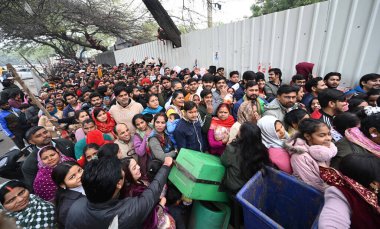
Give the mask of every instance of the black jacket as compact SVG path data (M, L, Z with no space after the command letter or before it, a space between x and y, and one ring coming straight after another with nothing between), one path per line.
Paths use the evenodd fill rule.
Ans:
M83 194L79 192L66 189L60 189L57 191L56 208L57 220L58 224L58 228L62 229L65 228L65 224L67 216L68 213L71 207L74 203L76 201L81 198L86 198Z
M21 98L24 98L24 94L18 86L14 84L13 84L8 87L4 88L2 92L1 93L1 101L8 101L10 97L10 96L13 92L17 92L16 91L21 93Z
M22 171L24 178L24 183L26 184L30 191L33 191L33 183L38 171L38 163L37 158L38 148L34 146L33 147L33 152L27 157L23 163L22 167ZM71 141L64 139L53 139L52 141L56 144L56 148L62 153L66 156L70 157L75 159L74 147L74 143Z
M118 216L118 228L128 229L131 228L141 228L144 221L157 204L164 185L165 185L170 168L163 165L149 186L140 196L136 197L126 198L122 200L112 199L104 203L92 203L87 200L87 198L82 198L76 201L71 207L67 216L66 224L66 228L73 229L81 229L85 228L98 229L104 229L108 228L116 216Z

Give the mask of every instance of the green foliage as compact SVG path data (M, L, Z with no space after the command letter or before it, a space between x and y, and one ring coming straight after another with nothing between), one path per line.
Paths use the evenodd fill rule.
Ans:
M264 4L261 6L257 4L253 4L250 9L251 9L252 15L251 17L257 17L263 15L281 11L289 9L307 5L316 3L321 2L327 0L265 0Z

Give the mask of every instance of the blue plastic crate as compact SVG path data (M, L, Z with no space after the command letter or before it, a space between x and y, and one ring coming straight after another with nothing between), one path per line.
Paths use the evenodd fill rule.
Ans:
M268 167L264 169L264 176L262 171L259 172L247 182L243 188L238 192L237 197L238 201L242 204L244 217L244 222L245 228L258 228L262 229L267 228L317 228L319 214L322 209L324 201L323 193L285 173Z

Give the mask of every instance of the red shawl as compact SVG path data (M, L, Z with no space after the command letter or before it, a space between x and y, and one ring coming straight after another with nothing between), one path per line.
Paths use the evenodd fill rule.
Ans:
M342 174L338 171L332 168L328 168L320 166L319 168L320 170L320 177L328 184L336 187L341 190L340 188L344 187L349 189L356 193L357 194L368 204L378 213L380 213L380 207L378 204L377 195L373 192L369 190L354 180Z
M92 118L94 121L96 125L98 130L99 130L103 133L109 134L108 133L112 134L113 137L115 137L113 130L116 124L115 120L112 118L109 112L106 112L107 116L107 121L105 123L98 121L96 117L94 116L94 112L92 112Z
M235 122L234 118L232 117L234 116L229 115L229 116L226 120L222 120L216 117L213 117L211 123L210 129L216 129L216 127L220 126L228 128L228 129L232 127L232 126Z

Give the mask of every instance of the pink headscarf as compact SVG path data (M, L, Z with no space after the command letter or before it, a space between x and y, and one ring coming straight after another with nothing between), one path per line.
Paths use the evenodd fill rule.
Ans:
M45 148L50 146L46 146L46 147L41 148L37 154L38 166L39 169L33 184L33 188L36 195L45 200L48 201L52 200L55 196L56 190L57 192L57 187L51 177L52 172L53 168L48 166L43 163L41 158L40 156L40 152ZM75 160L66 156L61 153L60 153L58 149L54 149L60 154L60 159L59 163L67 161L75 161Z

